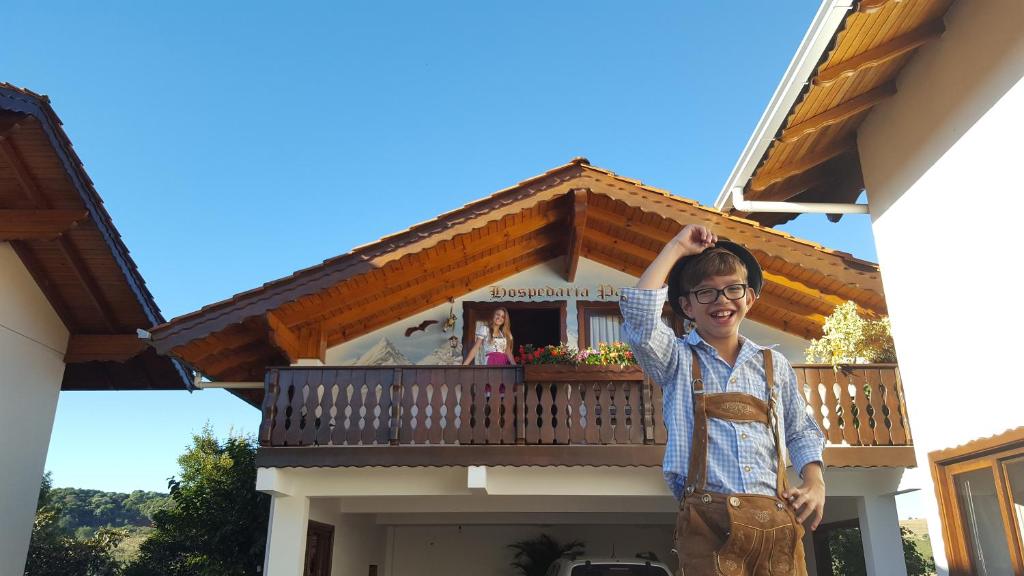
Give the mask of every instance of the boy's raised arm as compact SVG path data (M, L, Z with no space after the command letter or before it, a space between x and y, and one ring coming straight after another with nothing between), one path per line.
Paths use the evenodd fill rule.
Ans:
M638 281L636 288L652 290L661 288L665 283L669 273L678 259L685 256L697 254L714 245L718 238L704 226L691 224L683 227L681 231L663 247L660 253L648 267Z
M704 226L688 225L669 241L641 276L635 288L623 290L620 306L624 321L622 328L623 337L632 348L640 365L649 376L663 385L670 381L666 376L674 371L677 347L675 334L660 320L666 296L665 282L673 266L679 258L700 252L713 245L717 238Z

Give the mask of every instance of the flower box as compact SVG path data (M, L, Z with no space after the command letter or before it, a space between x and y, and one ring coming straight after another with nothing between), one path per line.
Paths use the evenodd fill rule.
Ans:
M569 365L547 364L524 364L524 382L590 381L615 381L644 380L644 374L640 367L635 365L618 366L612 365Z

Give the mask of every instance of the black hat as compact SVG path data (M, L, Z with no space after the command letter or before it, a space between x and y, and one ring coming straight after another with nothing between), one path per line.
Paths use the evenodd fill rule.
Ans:
M760 295L763 284L763 275L761 267L753 254L741 245L725 240L720 240L714 244L714 248L709 248L699 254L691 255L680 258L673 266L669 274L668 291L668 299L673 310L682 317L692 320L683 310L679 302L680 297L684 295L682 291L682 276L684 268L689 264L695 261L715 248L722 248L737 256L745 266L747 270L747 283L756 295Z

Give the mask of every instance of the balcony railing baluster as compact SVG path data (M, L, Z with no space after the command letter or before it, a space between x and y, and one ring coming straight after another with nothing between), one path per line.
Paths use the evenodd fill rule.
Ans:
M405 445L455 446L460 445L664 445L667 439L662 410L662 392L636 368L538 366L516 367L457 367L435 366L382 367L277 367L267 371L259 439L263 447ZM897 365L856 365L833 370L830 366L798 365L793 368L808 401L808 410L822 426L831 445L868 446L909 446L912 442Z

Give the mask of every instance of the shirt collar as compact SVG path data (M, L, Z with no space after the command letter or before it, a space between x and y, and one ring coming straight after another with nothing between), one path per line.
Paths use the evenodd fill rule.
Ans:
M688 345L701 347L706 350L714 350L713 346L706 342L698 333L696 329L692 329L687 335L685 341ZM742 335L739 335L740 345L740 352L739 356L743 356L743 352L745 348L749 347L758 352L767 349L773 349L777 345L762 346Z

